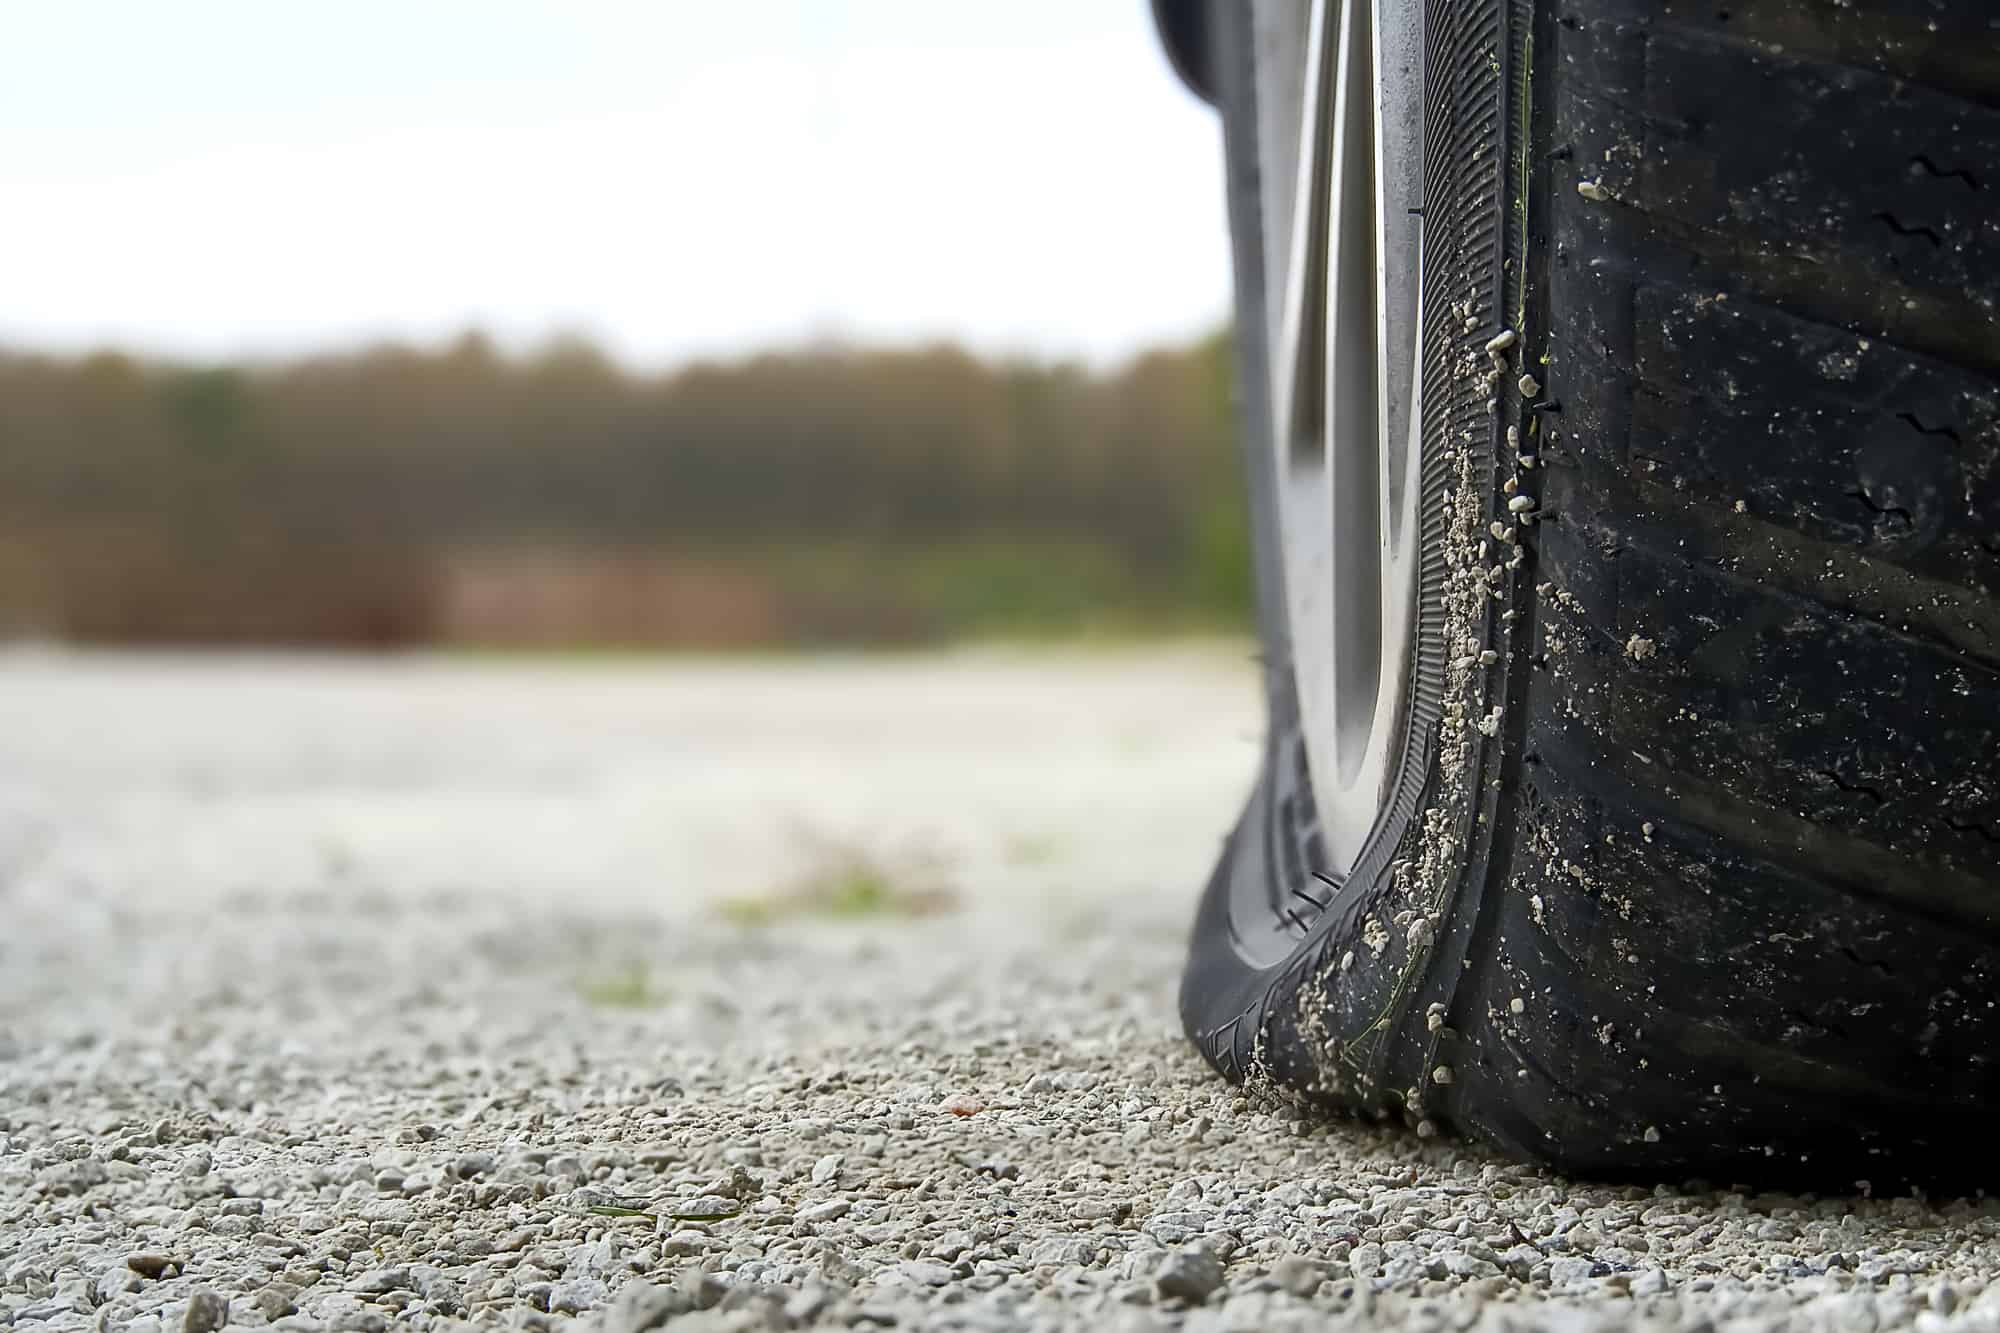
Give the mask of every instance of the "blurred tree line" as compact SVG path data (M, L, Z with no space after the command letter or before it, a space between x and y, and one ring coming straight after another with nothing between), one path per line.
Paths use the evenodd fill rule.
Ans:
M928 640L966 634L1235 627L1247 622L1249 554L1235 451L1227 336L1148 354L1109 374L1063 364L983 361L949 346L907 351L805 350L651 376L629 373L580 340L510 359L476 333L436 351L389 347L275 367L188 368L105 353L79 359L0 354L0 636L30 634L83 642L711 646Z

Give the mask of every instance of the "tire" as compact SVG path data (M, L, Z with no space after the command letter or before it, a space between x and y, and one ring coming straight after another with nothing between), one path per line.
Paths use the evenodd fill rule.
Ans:
M1270 709L1261 776L1201 900L1180 998L1186 1032L1219 1072L1310 1108L1450 1132L1577 1174L1896 1188L1946 1177L1969 1189L2000 1094L2000 242L2000 23L1984 0L1717 0L1406 0L1423 11L1419 554L1394 753L1367 838L1333 854L1299 684L1311 655L1288 602L1274 459L1274 181L1299 174L1281 126L1298 99L1295 4L1215 5L1207 69L1223 117L1236 270L1241 381Z

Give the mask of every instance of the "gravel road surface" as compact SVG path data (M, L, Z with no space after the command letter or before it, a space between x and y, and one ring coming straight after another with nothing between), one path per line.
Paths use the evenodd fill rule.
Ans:
M1798 1197L1675 1184L1650 1189L1574 1183L1404 1133L1303 1124L1214 1080L1177 1036L1172 994L1190 902L1253 764L1259 719L1253 671L1239 648L1081 654L1005 653L815 662L544 663L27 656L0 659L0 1327L194 1330L587 1325L623 1331L819 1328L2000 1329L2000 1209L1985 1201Z

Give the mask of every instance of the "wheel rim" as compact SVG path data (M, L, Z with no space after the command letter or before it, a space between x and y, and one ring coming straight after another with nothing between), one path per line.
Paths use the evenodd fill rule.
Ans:
M1421 16L1416 0L1313 0L1307 26L1297 174L1273 360L1277 504L1287 629L1304 743L1331 874L1345 877L1381 814L1404 739L1418 556L1418 377L1422 137Z

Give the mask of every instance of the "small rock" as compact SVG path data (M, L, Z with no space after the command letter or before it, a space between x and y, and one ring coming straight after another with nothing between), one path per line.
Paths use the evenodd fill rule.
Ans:
M454 1165L454 1171L460 1179L470 1179L493 1172L497 1167L497 1158L491 1153L481 1152L463 1154Z
M838 1176L844 1164L845 1155L841 1153L832 1153L821 1157L816 1161L811 1172L811 1179L814 1184L819 1185L825 1184Z
M737 1215L743 1210L739 1200L734 1197L711 1193L672 1201L663 1210L668 1217L679 1220L716 1220Z
M79 1195L109 1181L109 1174L105 1165L93 1158L83 1158L55 1168L44 1177L43 1190L52 1195Z
M169 1256L150 1252L142 1252L129 1255L125 1262L128 1269L144 1278L155 1280L160 1279L168 1269L177 1267L177 1261Z
M1191 1305L1201 1304L1222 1284L1224 1273L1222 1261L1205 1245L1193 1244L1171 1252L1154 1274L1154 1287L1162 1298L1182 1300Z
M747 1330L760 1328L779 1329L786 1327L783 1311L788 1293L782 1286L758 1280L739 1281L729 1285L722 1299L715 1308L718 1315L728 1316L727 1326Z
M836 1199L821 1202L799 1210L796 1216L799 1221L816 1223L835 1220L847 1214L852 1209L851 1201Z
M706 1269L697 1266L686 1269L676 1280L675 1288L696 1310L708 1310L716 1306L728 1292L728 1285Z
M595 1278L582 1277L562 1281L555 1284L549 1296L548 1309L550 1313L579 1314L591 1309L603 1299L608 1289L603 1281Z
M364 1272L348 1284L348 1290L364 1294L384 1294L395 1291L411 1289L411 1273L407 1267L387 1267Z
M1035 1266L1062 1266L1087 1264L1095 1257L1097 1243L1087 1237L1058 1235L1046 1237L1034 1243L1027 1255L1028 1262Z
M209 1288L197 1288L190 1297L181 1324L181 1333L215 1333L229 1322L230 1313L227 1299Z
M843 1287L851 1287L865 1277L867 1271L833 1244L823 1241L818 1246L816 1257L821 1276L828 1282Z
M931 1246L928 1251L930 1257L949 1262L956 1259L962 1254L973 1248L974 1242L970 1233L963 1230L954 1230L941 1235Z
M794 1326L809 1324L828 1308L836 1294L833 1288L823 1282L809 1281L787 1299L783 1307L783 1314L787 1322Z
M1565 1285L1587 1281L1593 1274L1596 1262L1591 1258L1579 1256L1570 1256L1554 1260L1550 1266L1550 1282L1556 1285Z
M1130 1205L1092 1199L1084 1199L1070 1206L1068 1211L1071 1218L1078 1221L1123 1220L1130 1212Z
M564 1276L575 1277L605 1278L618 1266L618 1244L609 1236L594 1243L574 1248L569 1254Z
M1383 1260L1383 1251L1381 1245L1369 1241L1355 1247L1350 1256L1350 1269L1357 1279L1372 1279L1381 1272Z
M885 1294L878 1294L871 1297L854 1311L850 1323L856 1326L864 1324L876 1327L896 1327L900 1316L908 1312L900 1310L895 1301Z
M1165 1245L1178 1245L1199 1237L1213 1219L1213 1215L1205 1210L1188 1211L1158 1214L1147 1220L1142 1229Z
M10 1310L0 1306L13 1324L39 1324L57 1320L70 1315L88 1315L90 1308L89 1302L80 1298L61 1296L33 1302Z
M733 1165L727 1178L716 1183L710 1190L709 1194L722 1196L740 1201L756 1197L762 1193L761 1182L742 1165Z
M661 1242L660 1252L663 1257L675 1258L699 1255L710 1247L710 1237L701 1231L683 1230L672 1233Z
M899 1270L912 1284L928 1286L944 1286L951 1282L955 1275L950 1267L934 1261L916 1260L899 1264Z
M955 1094L940 1103L939 1109L954 1116L967 1117L975 1115L986 1110L987 1106L982 1100L965 1094Z
M1083 1092L1095 1089L1100 1081L1099 1076L1089 1071L1079 1070L1065 1070L1046 1075L1056 1089L1066 1092Z
M1455 1252L1443 1256L1442 1261L1446 1276L1472 1280L1500 1276L1501 1268L1492 1261L1469 1253Z
M1320 1264L1302 1256L1292 1255L1281 1260L1271 1269L1271 1275L1281 1288L1293 1295L1302 1298L1308 1298L1315 1294L1324 1277L1324 1271Z
M660 1327L670 1319L690 1311L693 1307L690 1298L682 1291L641 1280L626 1283L601 1317L601 1333L643 1333Z
M300 1289L286 1282L274 1282L261 1289L253 1299L253 1304L269 1323L297 1312L295 1300Z

